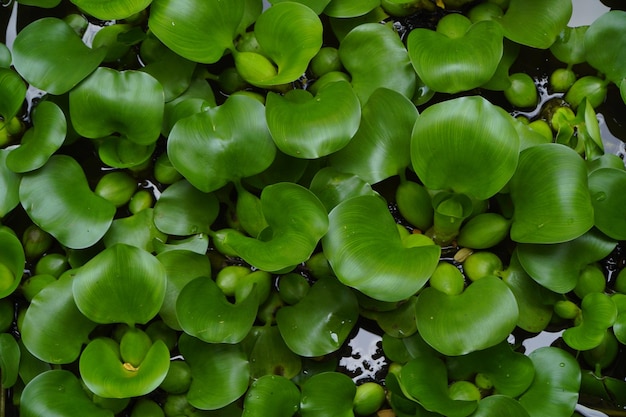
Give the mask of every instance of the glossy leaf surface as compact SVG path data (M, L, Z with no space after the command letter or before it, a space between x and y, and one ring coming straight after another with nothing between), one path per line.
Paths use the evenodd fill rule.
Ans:
M302 369L302 358L289 349L280 333L278 326L260 326L252 329L244 342L244 346L250 344L251 346L249 355L250 365L250 370L252 378L259 378L265 375L279 375L291 379L297 376Z
M564 28L550 48L550 52L560 61L569 64L578 64L586 61L586 57L584 39L588 26L582 26L578 27L568 27Z
M443 189L465 194L481 200L489 198L501 190L513 175L517 165L519 150L519 139L510 117L505 111L480 97L470 96L450 100L430 106L416 120L412 135L411 148L411 158L414 169L426 187L435 190Z
M167 151L173 166L194 186L204 192L211 192L232 181L260 173L270 166L276 154L276 148L266 125L264 106L255 99L244 96L231 96L225 103L218 107L209 109L180 120L174 125L168 140Z
M300 392L295 384L288 379L280 376L272 375L266 375L256 380L252 383L244 400L244 409L242 417L253 417L263 415L271 415L277 417L292 417L299 408L300 396Z
M500 415L510 417L529 417L529 414L523 406L516 400L508 396L495 394L497 395L491 395L484 398L479 402L478 407L471 417L490 417L496 415Z
M10 389L17 381L19 376L18 373L21 354L19 346L14 336L9 333L0 333L0 370L2 374L1 378L2 386Z
M370 185L358 176L353 174L348 174L340 172L332 167L325 167L317 172L311 182L310 189L320 200L329 211L341 202L349 198L361 195L376 195L376 192L372 189Z
M105 1L101 0L71 0L73 4L74 4L86 13L101 20L119 20L127 18L146 9L153 0L133 0L129 1L125 0L109 0Z
M614 10L604 14L591 24L585 34L584 42L587 61L595 68L605 74L608 79L619 85L626 76L626 71L625 67L626 59L626 38L623 33L623 28L626 23L626 11Z
M4 149L0 149L0 193L4 196L0 201L0 218L4 217L7 214L20 203L19 190L20 180L20 176L10 169L8 167L6 163L10 150Z
M346 285L353 287L371 297L383 301L398 301L406 299L422 288L436 267L439 259L440 247L433 244L411 247L404 246L393 218L389 212L386 203L381 198L374 196L361 196L343 201L329 213L330 229L322 241L323 251L339 280Z
M301 301L296 305L282 307L277 313L276 317L278 328L285 342L293 352L301 356L310 357L322 356L338 350L346 339L355 325L358 317L358 304L353 292L332 278L328 277L316 282Z
M609 237L618 240L622 240L626 239L626 218L623 214L624 207L626 206L626 195L620 191L626 188L626 172L622 169L606 168L602 168L592 172L589 176L589 188L591 195L591 200L594 210L595 226Z
M151 207L128 217L115 219L103 239L104 247L109 247L118 243L122 243L140 248L148 252L153 252L155 247L155 241L165 242L167 239L167 235L157 229L154 223L154 211Z
M164 267L156 258L149 253L136 247L123 244L117 244L102 251L79 269L74 278L72 289L77 306L84 315L98 323L125 323L131 325L136 323L145 324L157 314L164 300L167 279Z
M89 247L98 241L108 230L115 214L115 208L113 204L93 193L89 187L85 174L80 166L73 158L63 155L53 155L42 168L28 173L23 176L19 189L19 195L21 203L31 219L44 230L52 235L60 242L69 248L78 249ZM42 199L43 194L46 198Z
M24 272L25 262L25 252L19 239L8 229L0 228L0 268L2 279L0 282L0 298L6 297L15 291L20 284Z
M583 299L581 305L582 314L579 325L566 329L562 336L567 345L576 350L590 350L600 345L604 339L607 329L613 325L618 315L618 311L616 305L607 294L593 292L586 295Z
M106 54L106 48L93 50L86 46L70 26L61 19L50 17L44 17L33 22L19 32L13 46L13 64L22 77L30 84L51 94L59 95L67 92L74 87L96 69Z
M361 16L373 10L380 4L380 0L363 0L358 2L354 2L349 0L331 0L324 10L324 13L329 16L337 18L347 18Z
M554 42L559 34L567 25L570 19L573 9L571 0L557 0L549 4L541 0L511 0L508 9L504 15L499 21L507 38L520 44L536 48L545 49L549 48Z
M302 396L300 402L300 412L303 417L353 417L352 405L354 397L356 393L356 388L353 382L347 375L336 372L324 372L313 376L304 383L302 387Z
M26 85L19 75L14 71L7 68L0 68L0 115L6 121L10 120L17 115L21 108L24 100L26 97Z

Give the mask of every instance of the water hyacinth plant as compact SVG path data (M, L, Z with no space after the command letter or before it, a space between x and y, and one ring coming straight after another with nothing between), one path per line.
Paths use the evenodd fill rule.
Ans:
M623 415L626 404L626 263L625 168L623 142L613 138L608 127L622 127L626 93L626 12L621 4L584 26L568 26L574 9L572 0L10 0L1 4L0 94L0 417L77 416L380 417L580 416L588 406L611 416ZM359 357L357 338L367 329L378 342L379 369L370 375L352 375L343 359ZM537 335L551 336L555 343L529 344Z

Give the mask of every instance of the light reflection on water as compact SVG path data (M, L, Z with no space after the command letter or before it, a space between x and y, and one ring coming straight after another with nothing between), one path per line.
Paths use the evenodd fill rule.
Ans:
M384 377L383 372L387 365L387 361L382 351L382 337L379 335L364 329L360 328L356 336L347 343L351 351L350 356L345 356L340 359L339 367L344 369L347 373L357 384L368 381L381 381Z

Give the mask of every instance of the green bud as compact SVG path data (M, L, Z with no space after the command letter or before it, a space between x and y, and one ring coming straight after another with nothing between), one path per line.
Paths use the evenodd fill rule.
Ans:
M14 320L15 314L15 307L14 302L8 298L4 298L0 300L0 333L7 332L11 326Z
M169 394L166 398L163 405L163 410L166 417L177 417L192 416L197 415L197 410L188 402L186 394Z
M309 68L312 74L316 79L330 72L339 71L343 68L339 55L338 49L333 47L322 47L315 56L311 59Z
M279 297L287 304L292 305L298 303L308 292L310 288L309 284L305 277L297 273L288 273L290 274L281 275L278 282Z
M538 93L533 79L527 73L516 73L511 75L510 76L510 85L504 92L505 97L509 103L518 108L531 108L536 106L538 102Z
M54 240L49 234L36 225L32 224L26 228L22 236L22 243L26 257L29 259L37 258L44 254L51 246Z
M320 278L333 275L333 272L329 264L327 259L323 253L324 252L317 252L310 257L305 263L306 266L311 272L314 277L319 279Z
M542 135L545 139L547 144L548 143L552 142L554 138L553 132L548 123L545 120L539 119L528 124L528 126L534 131Z
M367 416L376 412L382 405L385 399L385 390L380 384L373 382L366 382L356 387L356 395L353 400L353 409L355 414L361 416Z
M432 225L434 214L431 197L425 187L415 182L409 181L403 181L396 189L395 197L399 212L409 223L423 231L427 230Z
M0 262L0 292L3 292L7 290L14 284L16 277L12 271L12 270L7 267L4 263Z
M160 340L168 347L168 350L172 351L176 345L178 338L178 334L175 330L171 328L161 320L157 320L151 322L145 330L146 333L150 338L153 342Z
M556 315L564 319L571 320L577 318L581 314L581 310L578 305L577 305L571 301L567 300L560 300L555 303L553 308Z
M150 337L143 331L137 328L130 328L125 332L120 341L120 351L121 359L134 367L138 367L145 357L152 344Z
M170 160L167 154L165 152L160 155L157 158L154 165L154 176L157 181L162 184L172 184L178 180L182 179L182 175L175 169Z
M430 279L430 286L448 295L457 295L462 293L465 287L465 281L463 275L460 270L453 265L447 262L439 262L439 263L432 275Z
M221 90L225 93L229 95L233 93L244 89L248 87L248 83L243 79L235 67L228 67L221 72L218 77L218 83Z
M481 213L468 220L461 228L457 240L458 246L476 249L486 249L496 245L505 239L508 235L511 223L511 220L505 218L501 215L497 213Z
M615 286L614 284L615 291L620 292L618 293L626 294L626 268L622 268L624 269L620 270L615 280Z
M240 36L236 43L236 47L239 52L248 52L260 54L262 53L262 49L259 44L255 34L252 30L251 32L246 32Z
M34 275L28 278L22 282L21 287L21 291L24 296L29 302L32 301L33 297L49 284L56 281L57 278L55 276L48 274L40 274L38 275Z
M278 70L275 64L265 56L255 52L239 52L235 54L236 66L242 78L253 84L253 81L262 82L272 79L278 74Z
M551 87L554 92L565 92L569 90L576 80L576 75L571 69L567 68L558 68L551 74L549 79L549 83Z
M180 360L175 360L170 362L170 366L165 378L160 385L160 388L170 394L181 394L187 392L190 386L192 377L191 373L191 369L187 363L187 362Z
M56 253L51 253L44 256L39 259L35 266L35 275L47 274L53 276L57 278L64 272L69 268L67 257L64 255Z
M594 292L604 292L606 284L606 279L602 270L596 265L587 265L582 271L579 276L578 281L574 289L575 294L582 299L588 294Z
M461 14L457 13L446 14L438 23L437 26L436 31L447 36L449 38L453 39L457 39L463 37L466 33L469 28L472 24L470 19Z
M10 67L12 62L12 58L11 53L7 46L3 43L0 43L0 68L8 68Z
M144 397L138 399L133 408L131 412L130 417L164 417L165 413L159 404L152 400Z
M479 390L477 386L472 383L468 381L457 381L450 385L449 390L448 389L450 398L454 400L471 401L478 401L482 398Z
M226 296L234 297L238 287L241 283L242 279L251 273L250 269L243 266L231 265L225 267L219 271L216 277L216 284Z
M475 252L468 256L463 263L463 269L466 276L473 281L475 281L486 276L497 275L503 270L503 264L500 258L492 252L483 251L479 252Z
M153 197L152 193L147 190L139 190L132 196L130 200L128 205L129 209L132 214L136 214L145 209L153 207Z
M350 82L350 77L346 73L339 71L332 71L326 73L319 78L308 87L308 91L315 96L325 85L335 82L340 81L346 81Z
M469 19L474 23L480 21L490 20L494 20L502 17L504 13L501 7L496 4L489 2L479 4L471 9L468 14Z
M482 390L489 390L493 388L493 382L489 376L483 373L478 373L476 374L474 382L477 387Z
M137 189L137 182L134 178L123 171L113 171L104 175L97 184L94 193L107 200L117 207L120 207L129 202L130 199Z
M592 106L595 109L606 100L608 80L603 80L595 76L585 76L578 79L565 94L564 98L573 108L577 108L580 104L585 97Z

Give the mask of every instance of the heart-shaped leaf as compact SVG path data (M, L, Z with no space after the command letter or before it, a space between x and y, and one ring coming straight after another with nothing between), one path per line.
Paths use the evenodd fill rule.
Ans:
M370 96L377 88L384 87L396 91L408 98L413 96L416 86L416 75L409 59L408 53L397 33L387 26L377 23L367 23L358 26L349 32L340 44L339 49L340 58L346 70L351 75L353 87L362 104L367 102Z
M142 249L124 244L116 244L104 250L78 269L74 278L72 289L76 303L79 309L85 316L98 323L125 323L131 326L136 323L145 324L157 314L164 300L167 280L164 267L155 257Z
M14 71L7 68L0 68L0 115L6 122L14 118L22 107L23 102L26 97L26 85L19 75Z
M67 131L67 124L64 113L57 105L50 101L42 101L34 110L32 116L33 127L26 131L22 139L20 146L12 150L7 157L7 166L15 172L21 173L34 170L44 165L47 161L61 146L65 139Z
M22 179L19 188L19 196L22 205L34 223L53 236L61 243L69 248L80 249L91 246L99 240L106 232L110 226L115 212L115 206L103 198L96 195L90 189L84 172L79 164L71 156L59 155L53 155L43 167L25 174Z
M171 235L186 236L201 233L209 233L211 225L217 217L219 210L219 204L215 195L202 192L195 188L187 180L181 180L165 188L155 205L154 210L155 216L154 221L157 228L163 232Z
M411 148L411 158L414 169L426 187L432 190L450 190L481 200L487 199L500 191L513 175L518 162L519 148L519 139L510 117L505 111L479 96L467 96L446 101L427 107L416 120L412 135Z
M209 344L183 333L179 340L179 349L192 371L192 381L186 398L192 406L201 410L214 410L224 407L236 400L245 393L248 388L250 375L248 362L240 344Z
M33 22L20 31L13 44L13 64L22 77L30 84L51 94L59 95L68 92L97 68L106 55L106 48L93 50L85 45L76 33L67 23L60 19L51 17L44 17Z
M336 206L329 214L330 224L329 230L322 240L323 251L339 280L343 283L356 289L373 298L383 301L400 301L408 298L422 288L438 264L441 248L433 244L427 244L415 247L406 247L399 234L395 222L382 198L374 196L360 196L345 201Z
M618 313L617 307L611 298L606 294L597 292L593 292L586 295L583 299L581 305L581 316L580 323L574 327L566 329L562 336L567 345L576 350L590 350L600 345L605 337L606 330L613 325L617 317Z
M626 59L626 37L623 36L623 28L626 23L626 11L614 10L604 14L591 24L585 34L584 40L585 54L587 62L600 71L605 74L608 79L619 85L626 76L626 71L625 67Z
M266 115L268 127L277 146L281 151L294 157L312 159L328 155L344 147L358 130L361 117L361 108L360 103L351 86L348 82L342 81L325 85L313 96L305 90L291 90L283 96L270 92L266 99ZM308 115L303 119L302 114Z
M217 232L214 238L219 240L221 244L227 246L247 262L259 269L270 272L282 270L296 265L307 260L313 252L319 241L328 229L328 216L325 208L316 196L306 188L293 183L284 182L265 187L262 192L260 197L263 214L269 226L259 239L245 236L236 231L229 229Z
M536 48L547 49L554 43L557 37L567 25L572 14L573 8L571 0L557 0L549 4L541 0L511 0L505 14L498 20L502 27L505 35L508 39L520 44Z
M593 227L594 217L588 185L586 166L583 159L572 149L563 145L552 143L546 143L525 149L520 154L517 170L510 183L510 193L515 209L510 234L514 241L522 243L558 243L577 238Z
M528 274L541 285L557 293L566 293L574 289L583 268L609 255L617 243L596 229L592 229L578 238L568 242L553 244L518 244L517 249L518 257L521 265Z
M518 320L519 312L515 298L508 286L495 276L486 276L472 283L460 295L447 295L431 287L426 288L419 294L416 306L416 317L418 330L425 341L441 353L451 356L462 355L493 346L506 339L510 333L515 327Z
M410 147L411 135L418 113L415 107L411 101L398 92L385 88L379 88L372 92L363 107L359 129L347 146L330 157L330 164L340 171L355 174L368 183L374 184L404 171L410 164Z
M347 375L337 372L324 372L315 375L308 379L302 386L302 394L300 402L300 412L303 417L351 417L354 415L352 409L353 401L356 394L356 387L354 383Z
M602 168L592 172L589 176L589 188L591 195L591 200L594 211L595 226L609 237L618 240L622 240L626 239L626 219L623 215L623 209L626 205L626 196L621 192L626 186L626 173L623 169L607 168Z
M292 417L299 408L300 398L300 392L295 384L285 377L273 375L265 375L252 383L244 400L243 411L242 417L252 417L264 415L271 415L277 417Z
M409 34L407 47L412 64L421 80L429 87L437 92L454 93L471 90L489 81L494 75L503 54L502 31L499 25L493 21L481 21L471 24L468 19L458 14L451 14L442 19L436 31L423 28L414 29ZM449 35L442 28L445 24L445 19L464 19L468 21L468 29L461 34Z
M118 71L103 67L98 69L82 83L70 92L70 114L73 126L80 135L93 139L105 137L117 133L138 145L149 145L155 142L159 137L163 118L164 106L164 96L163 89L159 82L148 74L138 71Z
M71 0L71 2L81 9L84 12L101 20L119 20L127 18L146 9L153 0L133 0L129 1L125 0L110 0L106 1L96 0Z
M3 197L0 201L0 218L2 218L10 212L19 204L20 200L19 194L20 176L10 169L8 167L6 163L9 154L12 150L4 149L0 149L0 193Z
M22 341L29 351L38 358L48 363L59 364L71 363L79 357L83 346L89 335L96 328L96 323L86 318L77 308L72 293L73 273L66 273L57 280L49 284L35 295L26 311L21 328Z
M170 353L164 342L160 340L154 342L145 355L140 364L134 365L124 361L120 357L120 345L112 339L106 338L96 338L88 344L81 355L79 363L80 373L86 386L96 395L106 398L127 398L145 395L155 390L166 377L170 364Z
M35 417L43 415L88 415L92 417L114 417L114 412L98 406L91 401L82 384L73 373L67 370L56 369L41 373L27 384L20 397L20 415L24 417Z
M210 192L222 187L229 182L260 173L270 166L276 153L276 148L266 124L264 106L255 99L240 95L233 95L227 99L225 103L218 107L209 109L180 120L174 125L168 140L167 151L173 166L193 185L201 191Z
M276 317L278 328L288 347L298 355L309 357L322 356L335 351L340 348L354 326L358 317L358 303L354 294L347 288L333 278L329 277L317 281L310 289L305 297L296 305L282 307L277 313Z
M227 49L233 48L233 41L238 33L240 23L244 16L246 0L235 0L225 3L218 0L192 0L182 3L176 0L154 0L151 5L148 24L150 29L162 43L179 55L192 61L203 63L215 63L222 57Z

